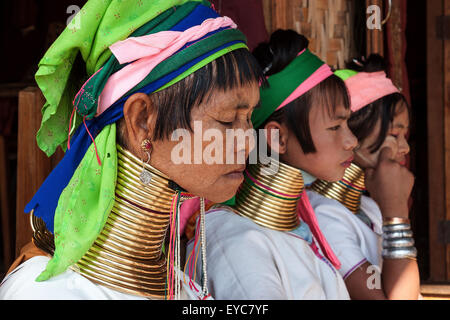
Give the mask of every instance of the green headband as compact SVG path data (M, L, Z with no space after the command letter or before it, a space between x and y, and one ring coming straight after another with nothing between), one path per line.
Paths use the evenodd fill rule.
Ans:
M254 111L252 117L253 126L258 129L283 103L296 89L315 73L318 69L324 65L323 61L306 49L303 53L298 56L284 69L280 72L269 77L268 80L269 87L260 89L261 107Z
M345 81L351 77L359 73L353 70L348 69L344 69L342 70L338 70L333 73L340 78L344 81Z

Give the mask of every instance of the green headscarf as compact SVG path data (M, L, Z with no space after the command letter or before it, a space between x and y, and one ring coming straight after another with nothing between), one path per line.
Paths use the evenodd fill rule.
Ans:
M154 19L169 8L189 2L189 0L153 0L149 1L137 0L89 0L49 49L39 63L39 69L34 77L46 100L45 104L42 110L42 123L37 135L38 146L49 156L53 154L59 144L65 151L65 144L67 140L69 119L73 108L72 100L86 79L101 68L112 54L108 47L118 41L126 38L146 23ZM79 52L82 57L75 63Z

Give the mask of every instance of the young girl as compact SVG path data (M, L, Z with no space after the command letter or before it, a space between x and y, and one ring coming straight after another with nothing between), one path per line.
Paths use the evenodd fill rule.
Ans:
M412 188L413 176L405 167L409 146L406 139L409 127L409 112L405 99L384 72L382 57L372 56L362 65L360 74L349 69L336 72L344 79L348 88L352 103L351 107L353 112L349 122L349 127L359 140L360 146L355 153L355 160L341 181L334 183L318 180L313 184L308 192L311 203L316 213L321 228L342 264L340 272L344 279L352 299L417 299L419 295L419 277L416 256L408 214L407 202ZM369 198L365 193L366 189L371 194Z
M270 87L261 89L261 106L253 111L252 121L255 128L265 129L267 137L259 141L259 146L267 144L271 152L271 159L260 158L257 163L250 163L243 174L244 182L237 193L234 207L216 206L206 214L206 261L202 261L202 267L195 261L199 251L196 239L188 245L186 269L192 274L195 268L197 279L201 274L201 270L206 269L208 273L207 285L216 299L349 299L348 294L341 276L336 270L340 265L319 229L304 188L306 183L310 182L309 174L333 181L339 180L353 160L353 150L358 143L346 124L350 114L348 97L344 82L332 73L329 67L309 51L307 39L291 30L278 30L271 36L270 43L262 45L254 52L266 74Z

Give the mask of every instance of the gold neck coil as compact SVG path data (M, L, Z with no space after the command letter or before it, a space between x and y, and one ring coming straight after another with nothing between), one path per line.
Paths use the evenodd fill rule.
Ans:
M272 159L271 166L261 164L249 165L244 173L245 178L236 196L236 212L240 215L248 218L260 225L267 228L280 231L291 231L295 229L301 224L297 212L297 204L300 199L304 189L304 183L301 171L297 169Z
M343 179L337 182L329 182L322 180L317 180L309 187L314 191L329 199L333 199L338 201L352 212L352 213L357 214L359 210L361 202L361 198L365 190L365 186L364 171L354 163L346 171Z
M162 248L169 224L172 199L175 192L169 187L169 178L153 167L145 165L146 169L153 175L149 185L143 185L139 179L139 175L142 170L142 162L129 152L117 145L118 155L118 167L114 206L102 231L90 249L80 260L73 269L92 281L122 292L151 298L164 299L166 288L167 269L166 258L162 252ZM52 254L54 250L54 244L51 233L45 230L45 225L42 220L33 216L32 221L35 245Z

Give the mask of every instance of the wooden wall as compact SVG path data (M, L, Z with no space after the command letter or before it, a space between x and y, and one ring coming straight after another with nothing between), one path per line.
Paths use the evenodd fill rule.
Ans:
M23 212L26 205L32 198L43 182L63 156L62 150L59 147L57 151L51 158L47 157L43 151L38 148L36 141L36 134L41 124L42 116L40 112L44 103L44 98L38 87L29 87L19 92L19 125L18 129L20 133L18 140L17 180L16 213L16 231L15 252L17 257L22 247L31 241L32 234L30 222L30 215Z
M353 0L264 0L264 5L266 24L269 34L278 29L292 29L306 36L310 41L310 49L330 65L336 68L344 67L347 60L355 56L355 50L353 38L353 30L352 25L354 14Z
M450 1L427 1L427 72L428 84L427 89L428 105L427 109L428 121L429 186L429 202L430 222L429 226L430 260L430 282L450 281L450 252L448 228L448 221L450 221L450 40L448 36L450 32L449 28L445 31L445 24L439 25L439 17L450 16Z

